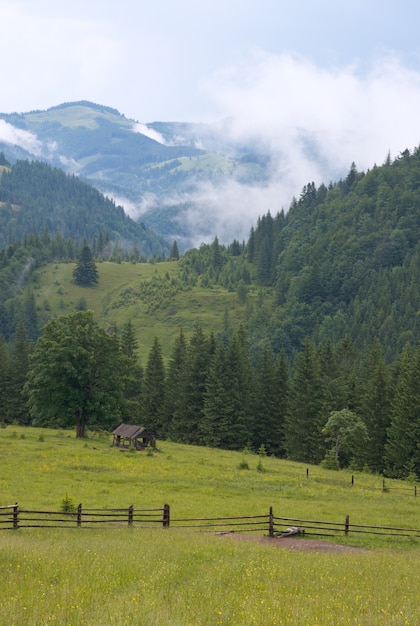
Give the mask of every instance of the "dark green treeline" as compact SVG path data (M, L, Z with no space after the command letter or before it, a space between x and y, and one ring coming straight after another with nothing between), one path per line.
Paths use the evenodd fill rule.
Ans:
M360 417L366 428L367 438L355 457L344 447L337 459L337 467L351 467L403 478L411 474L420 477L420 347L416 351L407 344L394 368L387 366L379 340L374 341L367 353L361 355L348 335L339 343L316 346L308 338L291 365L284 350L275 355L267 341L256 360L251 359L247 335L243 329L217 338L205 334L199 326L188 341L181 330L168 363L164 363L159 340L155 339L144 368L139 365L131 321L117 332L119 349L126 366L118 372L124 392L122 416L125 421L143 424L155 432L159 439L237 450L248 448L258 452L262 444L269 455L317 464L330 457L331 446L323 431L331 413L347 410ZM20 323L13 342L9 346L0 338L0 414L3 423L32 424L32 417L24 394L25 382L31 375L31 354L34 344L27 339L24 325ZM91 426L110 428L113 424L97 422Z

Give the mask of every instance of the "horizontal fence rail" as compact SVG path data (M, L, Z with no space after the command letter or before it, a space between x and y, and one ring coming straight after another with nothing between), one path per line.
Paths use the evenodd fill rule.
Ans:
M420 494L420 489L417 484L413 483L406 487L389 485L385 478L382 478L381 482L376 485L377 486L363 484L359 485L354 474L352 474L350 478L346 480L339 480L339 476L332 478L331 476L327 477L323 475L315 473L306 468L306 479L310 478L322 483L345 486L357 487L364 490L371 491L380 491L385 492L396 491L405 492L409 495L413 495L415 497Z
M234 532L259 532L264 531L269 532L269 516L265 515L256 515L252 516L215 517L205 518L173 518L171 521L171 528L193 528L217 533Z
M74 511L54 511L32 510L21 508L17 504L0 507L0 530L7 529L30 528L64 528L87 527L93 528L99 524L116 525L158 526L169 527L169 504L162 508L148 509L135 509L133 504L126 508L103 509L95 508L84 508L80 503Z
M273 522L274 534L280 534L285 531L285 526L293 526L304 528L305 535L334 537L338 535L343 535L345 536L359 534L365 534L401 537L415 537L420 538L420 529L416 529L397 527L355 524L351 524L349 516L346 517L343 523L337 522L311 520L296 518L290 518L273 516Z
M100 525L176 528L192 529L217 534L240 533L259 533L269 537L286 537L291 535L333 537L345 537L363 534L391 537L405 537L420 538L420 529L362 524L351 524L349 514L342 522L275 516L271 506L268 514L247 516L179 518L171 517L170 504L165 504L162 508L136 509L131 505L126 508L101 509L97 508L84 508L80 503L76 510L72 512L32 510L22 508L16 503L12 505L0 506L0 530L14 530L26 528L94 528Z

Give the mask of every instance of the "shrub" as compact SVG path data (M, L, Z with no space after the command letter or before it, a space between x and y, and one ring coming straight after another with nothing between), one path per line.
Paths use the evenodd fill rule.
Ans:
M265 472L265 469L262 463L261 458L260 458L257 465L257 471L261 472Z
M87 311L88 308L86 298L82 296L78 301L76 306L76 310L79 311Z
M261 444L259 449L258 452L259 456L262 458L266 457L267 455L266 451L265 446L264 444Z
M320 464L324 469L337 470L339 469L339 465L337 460L336 457L334 449L330 449L325 455L324 459L322 460Z
M61 503L60 510L60 511L68 513L76 513L77 511L77 507L72 498L69 497L67 493L66 494Z

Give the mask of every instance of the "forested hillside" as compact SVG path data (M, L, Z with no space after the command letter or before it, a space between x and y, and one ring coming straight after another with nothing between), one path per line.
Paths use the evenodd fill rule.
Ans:
M420 167L420 150L416 149L411 155L407 149L399 158L364 173L352 166L346 179L328 187L321 185L318 189L312 182L305 186L299 199L294 200L288 213L266 214L259 219L244 247L234 242L218 261L220 268L216 271L205 248L187 253L182 261L204 281L215 280L227 285L235 285L240 277L250 284L253 280L261 289L261 301L266 303L250 321L250 332L255 338L268 339L276 353L283 347L291 357L309 335L316 343L337 342L348 333L358 349L363 350L376 339L381 340L388 363L394 362L407 342L416 346L420 338ZM228 264L233 255L239 255L240 261L233 267Z
M52 235L58 233L65 239L69 238L80 242L85 238L91 241L101 233L107 236L110 246L108 253L112 253L114 247L117 243L127 252L135 249L137 256L146 258L163 254L169 250L168 244L152 231L133 221L111 200L105 197L98 191L75 176L66 175L61 169L53 168L40 161L18 161L10 168L2 155L3 166L0 172L0 249L17 239L22 241L27 234L43 234L46 230Z
M146 125L127 118L115 109L86 101L59 104L44 111L33 111L25 113L0 114L0 119L9 125L14 141L0 139L0 148L12 164L19 159L40 159L70 174L74 173L104 193L120 199L137 218L141 207L141 220L155 232L171 240L177 239L183 250L191 246L193 241L202 240L214 235L214 220L206 221L207 204L195 206L200 200L202 184L221 186L229 181L249 185L266 184L270 174L270 157L259 153L261 148L256 140L249 140L246 145L231 139L230 119L220 124L206 124L159 122ZM196 218L190 219L191 208L195 210Z
M420 476L420 398L419 295L420 150L416 149L365 173L352 166L347 178L329 186L307 184L288 212L260 217L247 242L234 241L227 247L220 245L216 237L212 244L188 251L181 259L174 244L171 255L178 274L126 287L126 306L132 306L133 319L121 325L112 343L118 368L113 372L111 360L99 393L118 382L118 401L108 401L109 413L99 415L93 410L86 416L88 424L110 427L122 419L140 421L155 431L158 437L237 450L246 447L309 463L322 462L331 467L349 466L397 477ZM20 290L15 277L14 297L3 304L3 316L14 321L1 351L0 376L4 382L0 407L6 421L69 424L55 394L56 408L48 407L49 418L42 414L38 380L48 389L42 340L33 345L32 328L37 329L37 314L33 293ZM141 334L135 334L136 311L146 294L152 317L161 311L168 324L173 324L175 295L181 291L184 299L198 287L215 293L217 284L234 293L245 313L245 322L237 329L228 320L215 332L206 333L198 326L187 338L181 326L168 360L163 360L161 341L156 337L146 363L142 368L136 357ZM29 245L42 256L38 239L29 237L22 245L3 250L1 278L25 255ZM57 312L50 312L54 338L63 336L54 319ZM78 317L65 316L62 324L79 324ZM44 235L52 250L57 239ZM114 309L117 316L124 304L119 300ZM68 348L56 351L62 358ZM63 376L63 385L73 384ZM88 404L94 407L100 396ZM91 319L92 338L96 331ZM36 358L27 358L33 349ZM99 334L99 344L107 341Z

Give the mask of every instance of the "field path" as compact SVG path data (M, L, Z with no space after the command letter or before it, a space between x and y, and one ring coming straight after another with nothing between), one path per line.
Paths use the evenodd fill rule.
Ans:
M267 536L254 536L236 533L226 533L221 536L240 540L256 542L278 548L293 550L317 552L342 553L357 552L367 552L367 549L320 540L302 538L284 537L279 537L271 538Z

